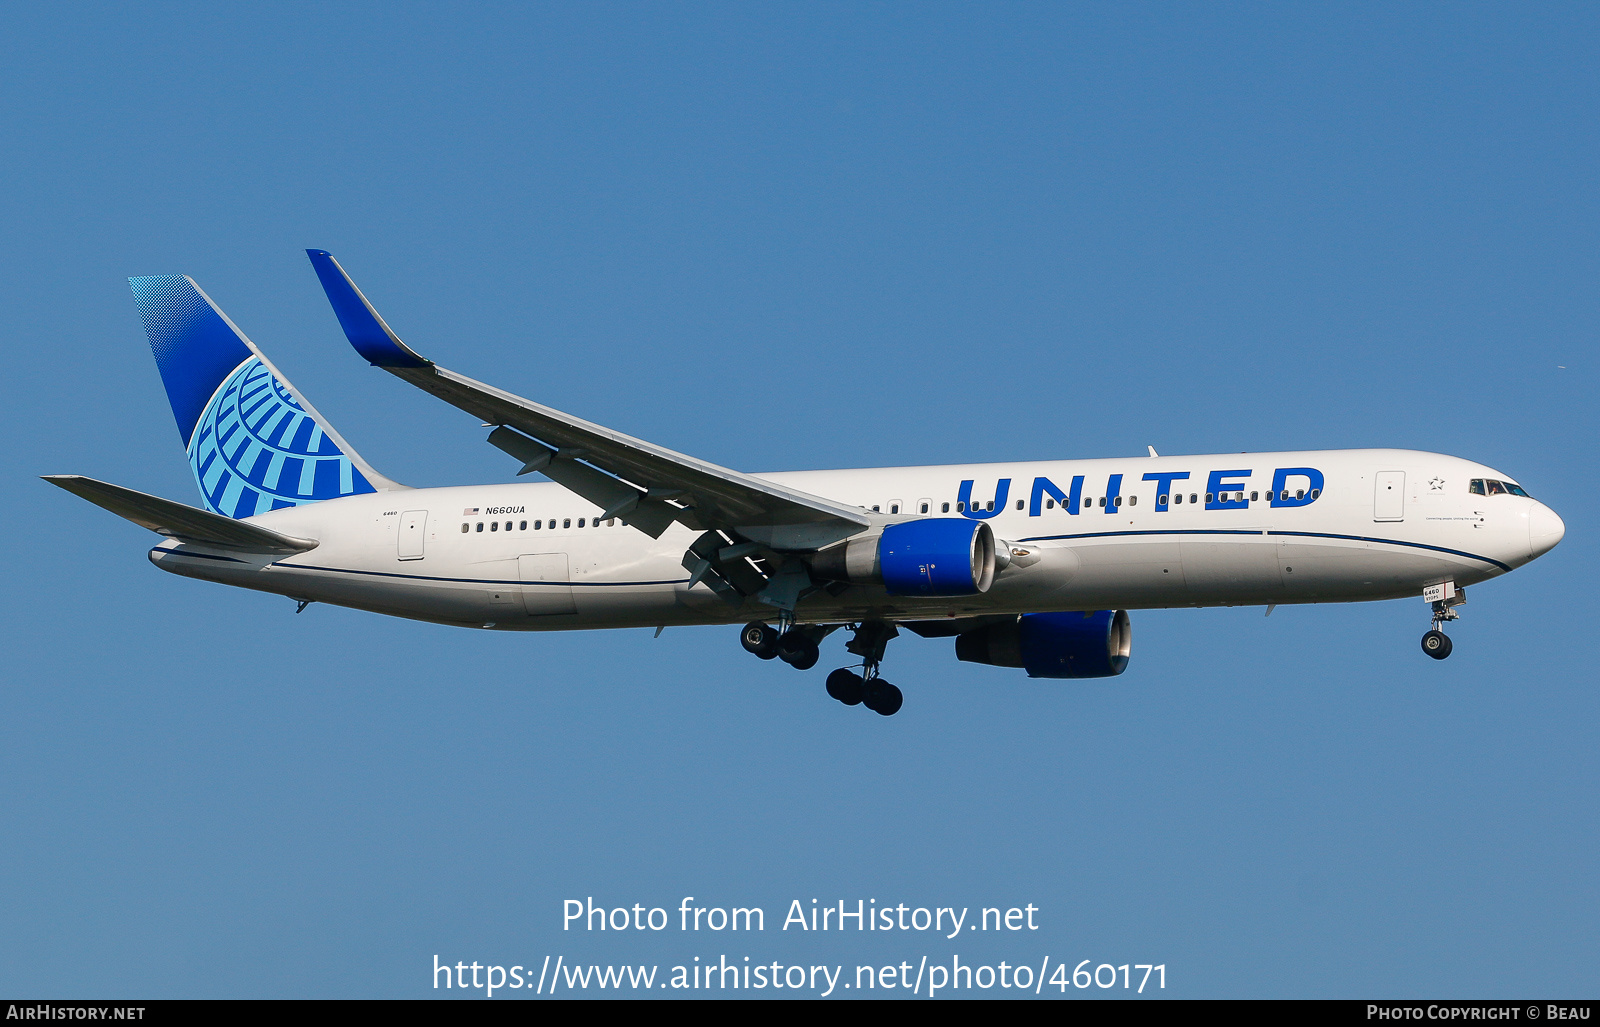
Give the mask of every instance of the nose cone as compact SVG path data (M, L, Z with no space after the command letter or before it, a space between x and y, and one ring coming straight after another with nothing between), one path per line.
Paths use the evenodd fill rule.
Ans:
M1535 502L1528 518L1531 557L1536 558L1547 552L1560 542L1564 536L1565 529L1564 522L1556 513L1542 503Z

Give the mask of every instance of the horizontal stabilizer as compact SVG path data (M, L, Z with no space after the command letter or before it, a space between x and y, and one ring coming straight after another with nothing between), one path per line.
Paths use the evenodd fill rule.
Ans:
M317 541L292 537L260 526L90 478L76 475L49 475L42 479L151 531L182 541L254 552L291 554L310 550L319 545Z

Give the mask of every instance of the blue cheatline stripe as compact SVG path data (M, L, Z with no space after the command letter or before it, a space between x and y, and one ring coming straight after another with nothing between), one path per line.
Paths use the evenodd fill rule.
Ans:
M1454 555L1487 563L1509 572L1513 569L1509 565L1485 556L1439 546L1392 539L1331 533L1271 530L1265 531L1241 529L1171 529L1167 530L1135 530L1027 537L1017 541L1028 542L1131 536L1194 535L1222 535L1306 537L1368 542L1414 548Z
M330 567L315 565L275 562L271 566L284 569L308 570L357 575L452 583L517 585L566 585L576 587L609 587L687 583L690 578L612 582L532 581L521 579L483 579L446 577Z
M151 550L151 554L160 553L167 555L176 555L190 558L211 560L225 562L236 562L243 563L248 562L234 558L223 556L193 552L181 549L168 549L157 546Z
M1264 532L1239 529L1173 529L1105 532L1026 537L1016 541L1029 542L1134 536L1193 535L1294 536L1369 542L1409 547L1450 554L1487 563L1509 572L1513 567L1484 556L1438 546L1373 537L1313 532L1273 531ZM271 566L286 569L298 569L367 576L454 583L518 585L563 585L594 588L686 583L690 578L608 582L530 581L519 579L474 579L341 568L316 565L275 562ZM232 559L175 550L162 550L158 551L209 559Z

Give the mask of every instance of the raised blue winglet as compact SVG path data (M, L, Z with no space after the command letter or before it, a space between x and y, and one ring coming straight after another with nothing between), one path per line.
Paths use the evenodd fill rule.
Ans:
M344 332L356 351L376 367L431 367L431 362L417 354L401 341L371 305L331 254L324 250L308 249L307 253Z

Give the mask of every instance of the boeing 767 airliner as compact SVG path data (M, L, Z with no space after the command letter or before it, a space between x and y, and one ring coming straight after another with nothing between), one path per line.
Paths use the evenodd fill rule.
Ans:
M1131 650L1128 609L1363 601L1420 596L1431 604L1432 625L1421 645L1436 660L1452 651L1441 624L1456 618L1467 587L1511 571L1552 549L1564 535L1563 521L1506 474L1461 458L1407 450L1342 450L1010 463L749 474L724 468L591 423L441 368L402 343L329 253L310 249L310 259L350 344L368 361L494 427L487 441L550 481L415 489L387 479L364 461L191 279L181 275L129 279L205 506L199 509L80 476L45 479L166 538L148 553L155 566L182 575L320 602L445 624L496 630L548 630L742 623L741 643L753 655L808 670L819 661L819 641L839 627L851 629L846 649L861 661L827 676L831 697L887 716L899 711L903 693L878 674L887 643L903 628L926 637L953 637L959 660L1024 669L1031 678L1088 678L1122 674Z

